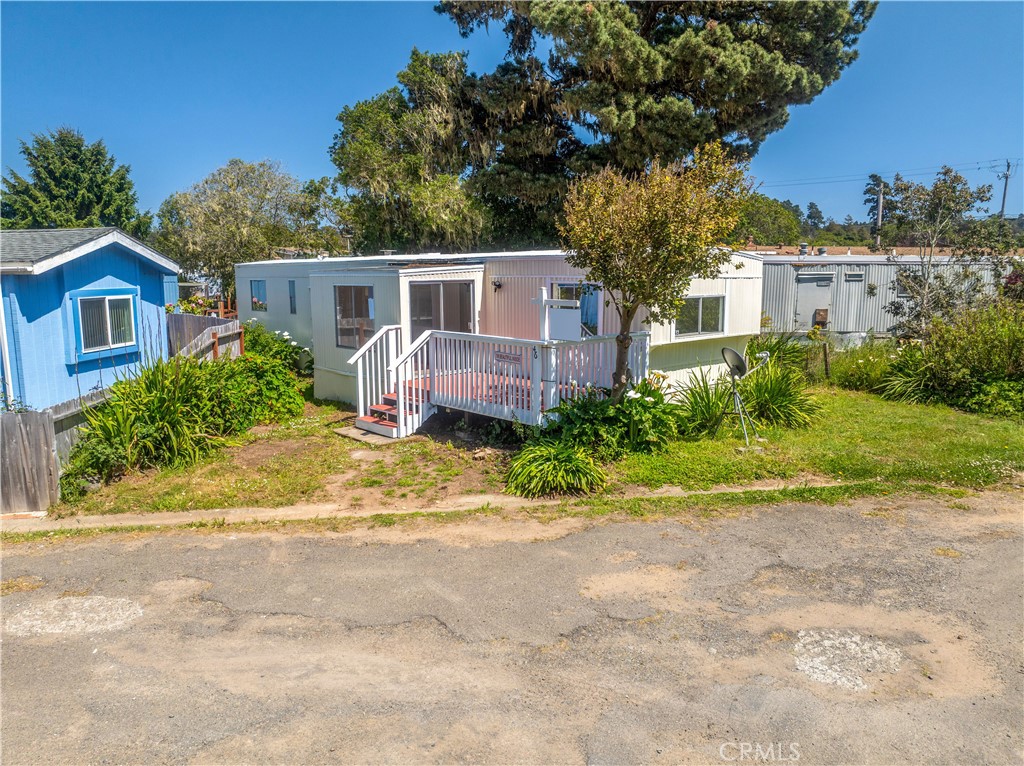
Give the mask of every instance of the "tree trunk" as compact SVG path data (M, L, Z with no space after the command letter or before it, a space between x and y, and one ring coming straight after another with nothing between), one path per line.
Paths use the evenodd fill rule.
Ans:
M616 360L613 378L612 399L616 402L620 400L625 393L630 380L630 371L628 367L629 351L632 341L630 333L633 321L637 312L637 307L624 308L620 313L620 331L616 338Z

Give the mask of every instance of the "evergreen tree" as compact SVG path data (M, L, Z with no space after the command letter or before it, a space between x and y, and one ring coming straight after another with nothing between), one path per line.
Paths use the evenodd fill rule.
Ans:
M789 105L811 103L856 57L855 44L876 9L873 2L730 3L712 2L529 2L497 1L440 2L436 10L451 17L465 36L490 23L500 24L508 37L508 56L491 74L471 75L461 54L426 55L415 51L409 68L398 77L402 87L342 111L332 156L339 169L338 180L352 191L353 224L363 221L363 240L393 247L427 242L458 248L476 240L503 247L557 243L556 225L570 180L608 166L630 173L644 171L655 157L669 163L688 157L698 145L718 140L736 157L751 157L768 135L786 125ZM368 168L381 170L386 181L371 178ZM430 192L430 183L441 183L440 195Z
M70 128L63 127L47 134L33 134L31 144L22 141L20 151L29 168L28 179L8 168L9 175L2 180L3 191L0 195L0 224L4 228L63 228L116 226L139 238L147 237L153 218L148 212L140 214L134 185L129 176L130 166L118 165L115 158L109 154L102 140L87 144L82 134Z

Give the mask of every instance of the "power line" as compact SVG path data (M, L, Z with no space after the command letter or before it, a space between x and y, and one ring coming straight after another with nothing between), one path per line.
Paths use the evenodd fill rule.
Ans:
M1000 163L1005 160L982 160L974 162L954 165L944 165L919 168L911 168L904 171L886 171L878 173L874 171L857 174L849 174L782 181L769 184L764 184L759 188L774 188L794 186L821 185L840 183L863 183L870 175L875 174L882 176L892 176L898 173L904 177L916 177L930 174L945 167L956 169L970 168L995 170L995 163ZM1011 161L1020 164L1021 157Z

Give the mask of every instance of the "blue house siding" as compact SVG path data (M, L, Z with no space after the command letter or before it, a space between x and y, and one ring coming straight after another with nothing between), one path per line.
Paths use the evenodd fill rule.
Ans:
M12 361L13 395L34 409L45 408L109 386L116 380L131 373L144 358L166 356L165 271L119 244L113 243L40 274L32 275L3 275L0 280L7 323L8 344ZM135 296L135 344L129 348L91 354L83 353L76 328L77 307L72 294L81 290L118 291Z

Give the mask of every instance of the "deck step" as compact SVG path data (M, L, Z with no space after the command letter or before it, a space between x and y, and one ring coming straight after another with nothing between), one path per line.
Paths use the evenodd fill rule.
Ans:
M385 436L396 438L398 431L397 423L388 421L377 417L365 416L356 417L355 424L360 429Z
M385 404L378 404L370 406L369 411L370 416L390 422L397 422L398 411L396 406Z

